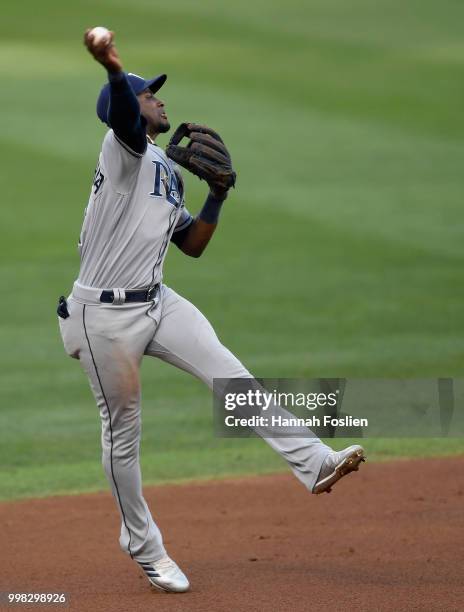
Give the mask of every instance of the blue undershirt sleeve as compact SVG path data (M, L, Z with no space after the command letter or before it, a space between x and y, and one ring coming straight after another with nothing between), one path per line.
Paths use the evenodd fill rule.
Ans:
M136 96L123 72L109 73L108 77L110 85L110 101L108 115L108 119L109 125L113 130L117 138L133 151L141 155L145 153L147 147L146 130L146 121L140 114L140 107Z

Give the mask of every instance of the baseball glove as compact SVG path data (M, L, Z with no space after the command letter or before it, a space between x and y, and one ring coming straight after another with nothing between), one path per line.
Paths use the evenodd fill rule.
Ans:
M173 134L166 149L167 156L200 178L205 180L213 191L218 194L225 194L229 188L235 185L236 174L233 170L230 155L220 136L213 130L205 126L189 123L182 123ZM191 141L185 147L177 145L186 135Z

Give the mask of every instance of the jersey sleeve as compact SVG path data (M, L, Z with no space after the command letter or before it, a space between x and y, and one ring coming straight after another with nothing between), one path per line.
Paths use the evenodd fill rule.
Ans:
M133 151L130 147L117 137L113 130L109 130L105 136L102 146L102 156L103 166L107 176L114 188L118 193L125 194L129 193L139 170L141 161L143 154Z
M180 248L180 247L186 236L190 227L193 222L193 217L185 207L182 210L182 211L170 240Z
M175 227L174 232L175 233L182 230L186 229L190 226L193 221L193 217L192 216L186 208L184 207L181 212L181 214Z

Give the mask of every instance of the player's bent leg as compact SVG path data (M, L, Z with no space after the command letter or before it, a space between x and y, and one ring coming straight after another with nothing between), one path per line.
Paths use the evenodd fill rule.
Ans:
M213 388L213 379L251 379L250 384L256 384L251 374L244 366L219 340L210 323L196 307L169 288L163 285L162 310L161 319L153 339L145 350L146 354L159 358L194 375ZM256 432L277 452L286 460L296 476L308 489L312 491L318 479L323 463L332 450L306 428L300 428L292 433L292 437L273 437L273 432L265 427L255 427ZM289 413L278 405L272 405L269 411L289 417Z
M163 285L162 290L161 317L152 341L146 348L145 354L159 358L196 376L212 388L214 378L234 378L251 377L251 375L236 357L226 348L221 344L214 330L208 320L194 305L171 289Z
M83 304L68 300L70 317L60 324L66 351L79 359L88 376L100 413L102 428L102 462L121 516L121 548L139 562L159 560L166 555L160 532L153 520L142 493L141 475L139 461L139 448L141 431L139 365L146 344L154 331L154 321L137 312L138 307L116 311L114 307L105 307Z

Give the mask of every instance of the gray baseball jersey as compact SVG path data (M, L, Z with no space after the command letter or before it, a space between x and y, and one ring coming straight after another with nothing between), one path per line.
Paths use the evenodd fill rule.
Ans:
M78 282L88 287L133 289L149 286L161 281L163 264L172 233L187 227L193 220L184 205L182 180L177 166L169 159L161 148L153 144L148 144L146 153L141 155L131 150L117 138L113 130L109 130L104 138L86 211L79 243L81 264Z

